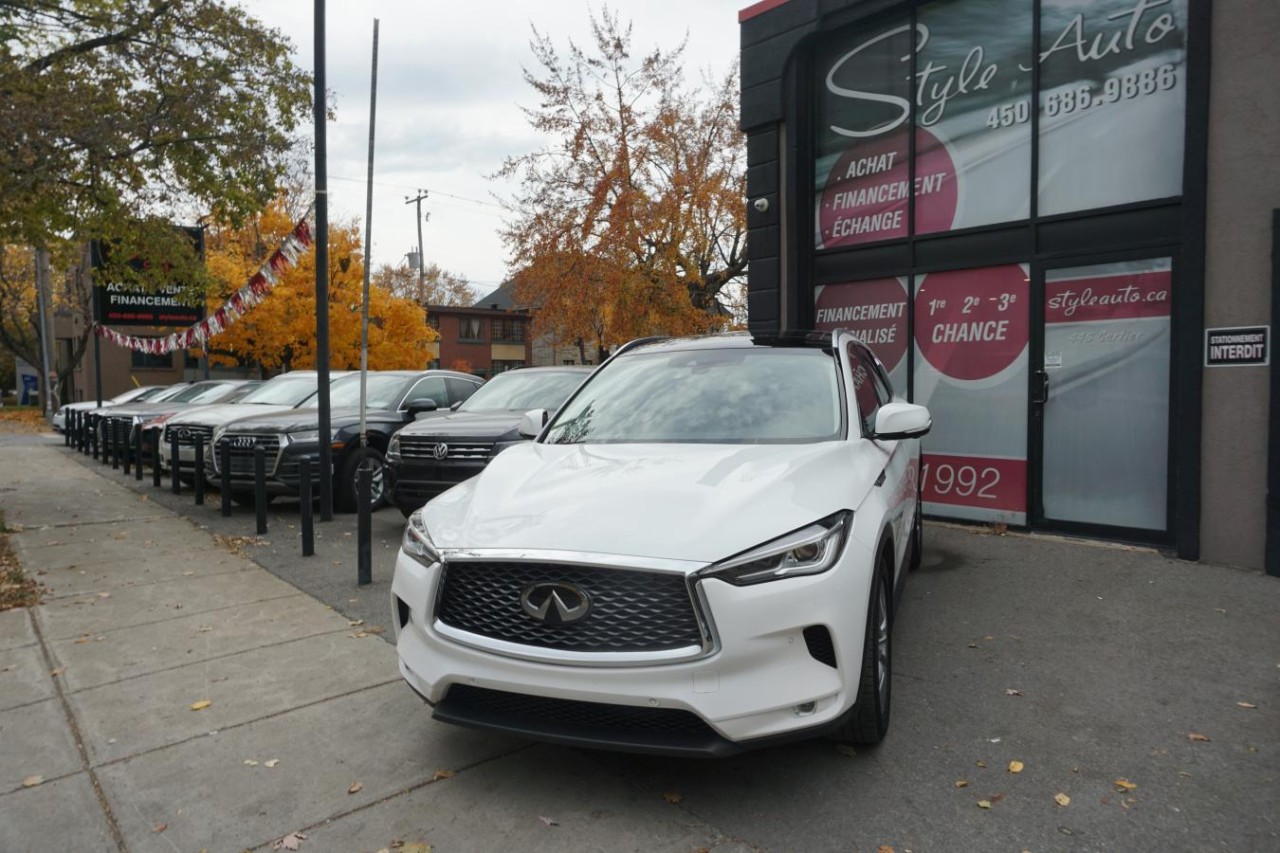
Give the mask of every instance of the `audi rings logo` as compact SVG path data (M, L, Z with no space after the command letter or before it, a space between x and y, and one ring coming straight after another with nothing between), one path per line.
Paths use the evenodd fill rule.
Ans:
M591 608L591 602L587 593L575 585L567 583L539 583L531 585L525 589L520 598L521 606L525 613L534 619L549 625L565 624L579 620L588 614Z
M433 455L436 460L442 460L448 458L449 449L448 445L442 442L435 445L433 451Z
M255 439L251 436L234 436L229 439L230 446L236 448L253 448L255 445Z

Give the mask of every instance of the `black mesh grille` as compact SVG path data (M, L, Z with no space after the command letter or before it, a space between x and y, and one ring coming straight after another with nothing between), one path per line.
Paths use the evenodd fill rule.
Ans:
M678 709L638 707L532 696L457 684L451 686L438 710L440 716L535 734L553 735L568 734L585 739L639 738L670 737L714 740L719 738L710 727L693 713Z
M529 562L467 562L446 564L437 616L446 625L497 640L551 649L586 652L659 651L701 644L702 637L683 575L625 569L586 567ZM524 612L520 597L531 586L546 583L567 583L579 588L592 602L586 617L558 625L538 620Z
M832 639L829 630L823 625L812 625L804 628L803 635L809 654L816 660L833 668L837 666L835 651Z

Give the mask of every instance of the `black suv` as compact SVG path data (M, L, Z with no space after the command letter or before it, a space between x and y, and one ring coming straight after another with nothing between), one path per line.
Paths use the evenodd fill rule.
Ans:
M539 408L553 413L595 368L566 366L559 367L515 369L496 376L454 412L426 417L408 426L391 438L386 455L389 497L406 517L433 497L480 472L499 451L525 440L518 432L523 413Z
M370 372L367 377L365 420L367 447L360 442L360 383L356 375L330 387L330 436L334 477L334 506L343 512L356 509L355 472L361 460L368 458L373 464L371 503L375 509L384 500L384 453L393 434L421 413L444 409L468 399L484 381L466 373L443 370ZM222 489L222 455L224 446L230 453L229 487L233 497L243 500L251 496L254 486L254 449L260 446L266 450L266 484L269 495L299 495L301 457L311 459L313 483L319 481L319 411L309 408L235 419L214 431L211 453L206 456L206 478L217 488Z

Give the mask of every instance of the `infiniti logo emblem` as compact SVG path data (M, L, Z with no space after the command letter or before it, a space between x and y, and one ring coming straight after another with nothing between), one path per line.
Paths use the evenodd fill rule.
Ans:
M449 451L449 446L445 443L442 442L435 445L433 451L434 459L441 460L447 458Z
M546 624L555 625L573 622L585 617L591 609L591 602L587 593L575 585L567 583L540 583L531 585L525 589L520 598L521 608L531 617Z

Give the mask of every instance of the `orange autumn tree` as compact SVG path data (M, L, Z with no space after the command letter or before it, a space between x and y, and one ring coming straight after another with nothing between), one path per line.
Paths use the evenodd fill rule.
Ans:
M213 364L257 363L266 373L315 368L315 249L300 256L298 264L284 273L264 300L210 342L210 359ZM206 261L209 273L217 281L216 294L210 300L210 311L215 310L253 275L292 229L298 214L279 200L241 228L213 228L206 234ZM360 325L363 279L363 261L358 224L331 222L329 232L329 260L330 366L335 369L358 369L360 365ZM438 337L426 324L424 312L410 300L399 298L382 288L370 287L369 369L421 369L432 359L427 346Z
M534 310L536 331L552 333L558 341L588 341L600 350L641 335L698 333L723 328L731 317L721 298L734 290L746 272L745 141L737 125L737 69L696 89L684 85L682 73L684 46L632 56L630 27L606 9L591 20L593 40L585 49L571 42L563 55L547 36L535 31L531 46L538 66L524 74L540 103L524 111L531 126L549 138L543 149L507 160L497 176L520 181L514 201L516 216L502 234L516 264L513 274L518 302Z

